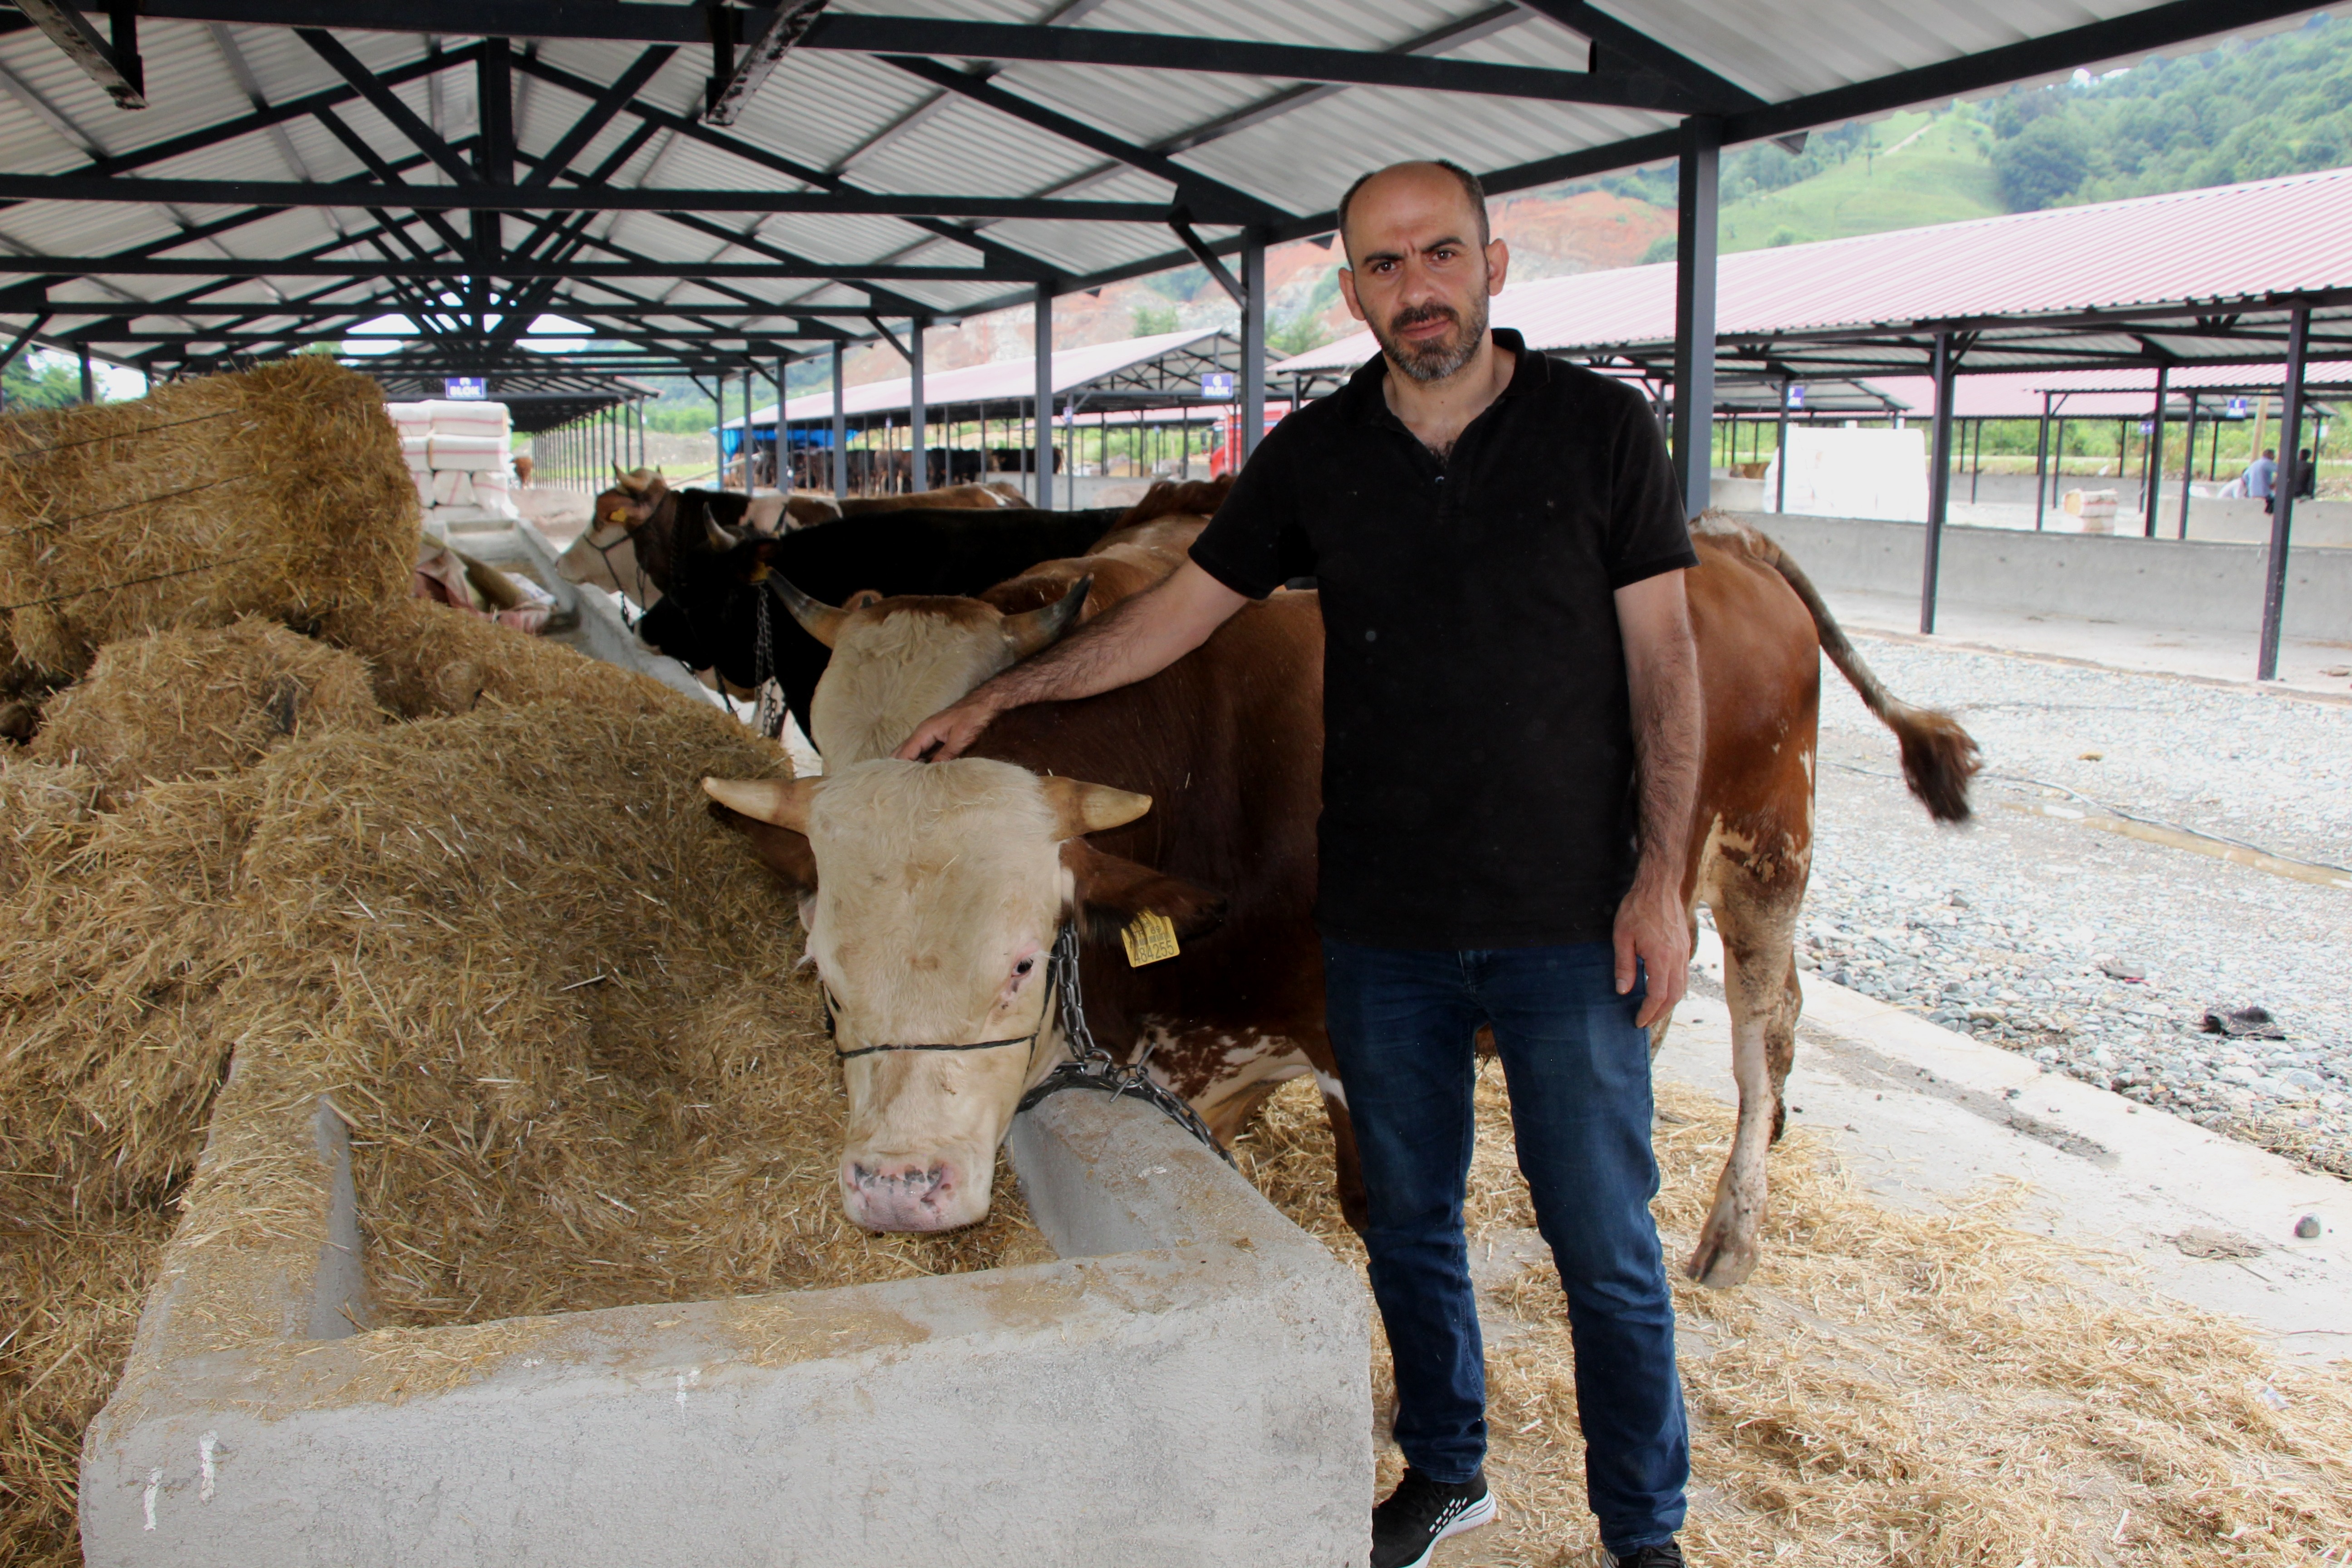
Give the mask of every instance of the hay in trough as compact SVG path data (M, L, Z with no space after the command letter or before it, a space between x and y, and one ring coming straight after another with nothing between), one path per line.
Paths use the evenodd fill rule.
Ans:
M78 763L93 771L110 800L118 800L150 783L236 771L287 740L342 729L374 728L385 718L374 699L369 668L358 658L256 616L217 629L159 632L106 646L82 680L50 700L29 752L37 760Z
M1795 1129L1775 1152L1763 1262L1748 1286L1718 1293L1676 1279L1681 1370L1692 1420L1694 1501L1682 1541L1692 1563L1941 1568L2342 1563L2352 1550L2352 1381L2341 1369L2288 1369L2234 1321L2131 1291L2109 1261L2003 1224L2001 1194L1937 1213L1883 1208L1836 1169L1822 1136ZM1440 1546L1437 1565L1600 1563L1586 1507L1565 1301L1549 1263L1527 1269L1493 1297L1523 1331L1488 1347L1490 1477L1505 1511L1496 1526ZM1328 1131L1311 1082L1278 1093L1235 1152L1268 1196L1344 1258L1363 1262L1330 1194ZM1704 1216L1732 1133L1732 1111L1698 1093L1664 1083L1655 1138L1664 1186L1655 1205L1670 1258L1685 1252ZM1467 1221L1473 1245L1534 1220L1512 1156L1508 1103L1493 1066L1482 1072ZM1375 1400L1390 1400L1386 1345L1375 1342ZM1383 1441L1381 1487L1394 1484L1402 1460Z
M835 1185L845 1106L799 956L793 910L737 837L710 821L696 782L705 772L752 775L783 767L781 754L715 710L649 682L641 705L543 702L291 740L241 772L149 786L118 811L93 811L88 773L0 758L0 798L45 802L0 889L0 1258L20 1335L0 1347L0 1478L9 1514L0 1556L73 1562L72 1485L80 1431L113 1386L136 1310L184 1194L210 1248L266 1248L272 1226L265 1168L216 1163L191 1188L211 1106L234 1049L331 1099L352 1125L373 1312L389 1375L437 1358L413 1330L520 1314L821 1287L981 1268L1050 1256L1008 1183L988 1224L944 1237L867 1237L844 1222ZM598 674L587 660L486 629Z
M0 616L16 676L58 681L80 676L102 645L159 629L220 626L250 613L303 625L344 606L378 602L405 592L420 526L415 493L376 384L322 357L301 355L242 373L165 384L140 400L0 417Z
M574 702L635 712L662 712L680 702L679 693L647 676L588 658L567 647L424 599L403 597L339 609L324 619L320 631L326 640L365 659L374 673L376 697L391 712L406 719L468 712L486 701L511 706L547 701Z

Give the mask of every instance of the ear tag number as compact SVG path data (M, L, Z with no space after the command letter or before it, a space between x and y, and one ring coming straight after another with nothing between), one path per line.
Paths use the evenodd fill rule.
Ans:
M1121 933L1130 967L1139 967L1178 956L1181 949L1172 921L1156 911L1146 910L1140 913Z

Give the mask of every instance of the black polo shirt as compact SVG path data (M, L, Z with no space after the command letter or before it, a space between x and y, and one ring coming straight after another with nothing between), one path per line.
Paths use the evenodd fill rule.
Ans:
M1647 403L1632 386L1527 350L1518 333L1496 329L1495 343L1517 354L1510 384L1464 432L1444 464L1387 407L1384 358L1365 364L1341 390L1291 415L1267 435L1191 555L1235 592L1260 598L1295 576L1318 578L1326 631L1325 742L1318 925L1337 939L1380 946L1473 950L1606 939L1634 867L1636 818L1630 702L1613 589L1696 563L1664 443Z

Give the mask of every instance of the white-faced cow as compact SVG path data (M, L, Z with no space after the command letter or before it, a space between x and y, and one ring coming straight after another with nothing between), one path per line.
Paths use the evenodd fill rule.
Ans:
M1014 1043L971 1051L875 1051L844 1062L852 1114L841 1179L849 1215L876 1226L928 1229L969 1222L985 1211L989 1169L1021 1094L1062 1052L1045 1005L1043 956L1062 920L1079 922L1090 1028L1124 1060L1148 1051L1150 1072L1229 1138L1281 1080L1314 1072L1337 1134L1339 1201L1352 1223L1363 1215L1345 1104L1324 1036L1319 951L1310 917L1320 764L1320 618L1317 595L1298 593L1245 608L1199 649L1146 681L1082 701L1015 710L998 720L965 758L929 767L884 760L793 784L709 782L768 865L797 890L844 1052L881 1045ZM1977 748L1949 717L1895 700L1863 664L1801 572L1767 538L1710 516L1695 528L1700 563L1687 577L1706 722L1697 802L1687 833L1686 907L1707 903L1723 939L1741 1110L1735 1143L1689 1269L1710 1286L1738 1284L1755 1266L1768 1144L1780 1131L1800 998L1791 942L1811 862L1820 657L1824 651L1899 741L1906 780L1939 821L1964 820ZM1168 914L1183 942L1177 959L1129 969L1116 933L1146 908ZM1400 715L1400 767L1408 765L1411 715Z

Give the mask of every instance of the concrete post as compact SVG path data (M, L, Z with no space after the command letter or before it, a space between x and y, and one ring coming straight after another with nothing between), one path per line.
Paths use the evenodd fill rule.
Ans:
M2166 405L2168 390L2168 364L2159 364L2150 430L2146 450L2146 468L2144 538L2156 538L2166 437Z
M1707 115L1685 118L1680 133L1675 314L1675 345L1673 452L1686 514L1696 515L1709 505L1715 380L1717 201L1721 121Z
M924 318L913 317L908 321L908 353L910 381L910 428L912 453L910 485L915 491L930 489L928 469L928 422L925 403Z
M86 342L79 345L79 383L81 402L86 405L96 402L93 367L89 345Z
M1238 384L1240 410L1239 445L1241 460L1245 462L1262 438L1265 421L1265 248L1263 230L1247 229L1242 254L1244 296L1241 313L1241 361Z
M1053 370L1053 296L1047 284L1035 285L1034 306L1035 381L1033 426L1034 435L1033 480L1029 491L1034 505L1047 510L1052 507L1052 423L1054 398Z
M841 341L835 339L831 347L832 410L831 425L832 487L836 500L847 494L847 470L844 376L845 371L845 347Z
M2273 486L2273 526L2268 555L2257 679L2276 679L2294 502L2300 479L2297 454L2304 407L2304 381L2310 318L2309 305L2297 305L2291 318L2283 404L2277 449L2281 455Z
M2180 490L2177 538L2183 540L2187 539L2190 503L2190 491L2199 425L2200 404L2198 392L2190 391L2189 416L2184 454L2184 469Z
M1932 634L1935 628L1936 601L1943 529L1947 518L1951 477L1953 404L1955 397L1955 362L1949 332L1939 331L1935 335L1933 366L1936 393L1928 505L1924 547L1920 616L1920 633Z
M2047 494L2046 470L2050 453L2052 393L2045 391L2042 395L2042 408L2039 429L2035 474L2036 485L2035 531L2042 531Z

